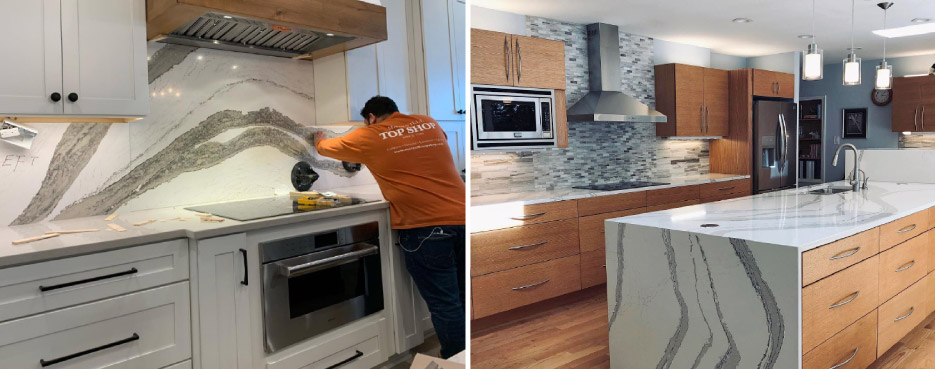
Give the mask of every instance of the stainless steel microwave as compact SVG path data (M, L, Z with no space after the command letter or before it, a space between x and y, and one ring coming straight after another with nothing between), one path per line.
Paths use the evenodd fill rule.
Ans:
M556 143L555 125L554 90L481 85L472 85L472 134L473 150L529 149L555 147Z

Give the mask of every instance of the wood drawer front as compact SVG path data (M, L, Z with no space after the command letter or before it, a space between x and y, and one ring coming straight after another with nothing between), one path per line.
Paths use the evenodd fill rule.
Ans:
M576 254L580 253L578 243L578 219L567 219L560 221L471 234L471 262L472 275L476 276Z
M879 227L830 243L803 253L802 258L803 285L808 285L870 257L879 253Z
M737 193L733 193L717 195L717 196L704 197L701 199L701 203L707 203L720 201L750 196L750 193L746 192L741 192Z
M0 270L0 321L12 319L128 293L187 279L189 274L189 257L187 240L182 239L135 247L14 267Z
M482 276L472 278L472 294L475 318L480 318L576 291L581 289L580 272L580 259L579 255L572 256Z
M471 226L472 232L506 228L554 221L559 220L577 218L578 214L577 200L568 200L529 205L500 204L494 205L472 207L471 216L472 222Z
M647 206L649 207L657 205L668 204L692 200L698 200L700 197L700 186L696 185L690 186L682 186L646 191L646 198Z
M606 283L606 252L603 250L594 250L596 251L581 252L581 282L582 288L586 288Z
M587 216L578 218L578 227L580 252L599 250L605 250L605 220L644 213L646 209L641 208L629 210Z
M926 249L928 253L928 268L929 272L935 271L935 230L930 230L919 237L927 238L923 241L927 244ZM930 223L934 225L935 223ZM932 307L935 308L935 306Z
M813 350L805 354L803 358L803 369L828 369L846 362L846 364L838 367L843 368L864 369L876 360L877 340L877 311L876 309L859 320Z
M646 191L641 191L612 195L591 197L578 200L578 212L579 216L584 216L646 207Z
M733 180L720 182L716 182L700 185L700 198L706 198L717 197L726 194L733 194L740 193L749 194L751 190L751 179L740 179L738 180Z
M926 315L931 314L935 309L935 273L930 273L922 280L925 284L926 292L925 294L926 298Z
M802 345L803 352L808 352L829 338L871 311L878 306L878 279L879 257L875 256L802 289Z
M6 322L0 324L0 355L3 359L3 366L11 368L37 368L40 360L53 360L110 344L120 343L108 348L53 365L52 368L95 368L158 369L191 358L190 294L188 281L166 286Z
M916 236L928 230L929 226L928 216L929 218L928 210L912 214L880 226L881 232L881 250L885 250Z
M658 205L647 207L647 212L652 212L673 209L688 206L700 204L702 202L698 199L690 200L673 203Z
M922 281L910 287L879 307L878 340L877 356L881 356L914 328L923 321L927 315L926 296L926 281Z
M928 272L928 236L921 236L909 240L880 254L880 275L879 279L880 291L880 303L885 302L917 281L925 277Z

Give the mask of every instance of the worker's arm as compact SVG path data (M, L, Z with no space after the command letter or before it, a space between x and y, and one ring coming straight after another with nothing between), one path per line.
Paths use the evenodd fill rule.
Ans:
M316 136L315 146L319 154L325 156L339 160L357 163L365 163L366 144L369 139L366 137L365 130L361 129L357 129L342 137L327 139L317 139L321 136Z

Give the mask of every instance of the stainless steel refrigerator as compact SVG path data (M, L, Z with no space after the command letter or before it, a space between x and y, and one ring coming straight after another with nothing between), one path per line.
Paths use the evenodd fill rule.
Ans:
M753 175L754 189L756 193L770 192L795 187L797 182L798 156L797 143L798 139L797 114L797 107L794 102L767 100L754 100L753 144L754 168Z

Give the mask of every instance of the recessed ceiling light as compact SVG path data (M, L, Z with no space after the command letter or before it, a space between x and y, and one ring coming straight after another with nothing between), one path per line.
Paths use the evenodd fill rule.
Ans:
M732 22L737 23L749 23L753 22L753 20L748 18L736 18L732 19Z
M813 38L813 35L807 34L804 34L796 36L800 39L808 39Z
M929 18L914 18L910 21L913 23L926 23L931 21L931 19Z
M935 23L923 23L925 24L920 24L882 30L875 30L873 33L883 37L892 38L912 36L926 34L935 32Z

